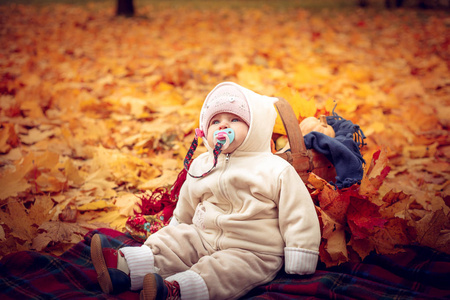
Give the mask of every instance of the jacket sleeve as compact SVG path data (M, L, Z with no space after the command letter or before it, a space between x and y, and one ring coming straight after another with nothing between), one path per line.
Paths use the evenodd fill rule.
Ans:
M184 223L188 224L192 224L192 219L195 212L196 204L195 207L192 200L191 200L189 188L190 186L189 182L190 182L192 178L189 178L188 174L186 180L180 190L178 201L175 209L173 215L176 220L179 224Z
M305 185L293 167L289 166L281 173L279 180L279 202L278 206L279 212L279 224L281 232L285 242L285 271L289 274L310 274L314 273L317 265L321 238L320 225L313 201Z

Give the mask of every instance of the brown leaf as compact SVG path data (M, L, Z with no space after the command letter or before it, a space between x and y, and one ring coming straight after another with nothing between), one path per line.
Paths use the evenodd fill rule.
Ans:
M53 208L54 204L50 196L46 195L42 195L44 196L36 196L35 199L34 203L29 210L29 211L28 215L30 219L35 225L39 226L45 222L50 220L52 218L52 214L50 214L51 209Z
M41 251L49 245L49 243L71 243L73 244L79 242L81 237L88 232L88 229L84 228L77 224L73 223L67 223L59 221L50 221L42 224L38 229L38 234L33 240L31 248L38 251Z
M363 259L371 253L375 248L373 244L370 240L366 239L359 239L354 236L352 236L348 244L359 256L362 260Z
M32 227L33 223L29 217L23 204L14 199L10 199L8 203L8 213L0 211L0 221L8 226L10 230L12 236L22 241L31 241L34 236L36 230L33 226Z
M416 233L414 229L408 226L406 221L402 219L398 218L394 218L389 220L384 224L383 228L378 229L372 237L371 235L368 239L372 242L378 253L383 254L394 254L399 252L403 252L401 246L405 245L409 245L415 238Z
M70 205L67 205L58 216L59 220L63 222L66 222L73 223L77 221L77 217L78 211L77 209Z
M433 248L437 248L436 247L441 236L441 232L444 230L446 225L448 226L449 220L449 215L445 215L442 208L430 214L425 215L421 220L417 221L415 227L417 231L417 240L419 244ZM449 241L443 243L448 245Z

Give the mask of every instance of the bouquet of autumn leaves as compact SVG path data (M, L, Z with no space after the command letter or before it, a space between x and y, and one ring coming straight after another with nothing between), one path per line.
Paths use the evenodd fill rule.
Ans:
M448 238L449 219L443 208L430 211L425 210L429 207L426 199L419 199L401 192L390 190L385 193L379 190L390 171L388 164L387 153L386 149L379 149L372 154L371 162L366 166L361 184L357 184L345 189L338 190L322 179L311 173L308 183L322 226L322 242L320 248L320 258L328 266L333 266L351 260L363 259L372 251L382 254L394 254L402 251L407 245L419 245L431 247L446 253L450 252Z

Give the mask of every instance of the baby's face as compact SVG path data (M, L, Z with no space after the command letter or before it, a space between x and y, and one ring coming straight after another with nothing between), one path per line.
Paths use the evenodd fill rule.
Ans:
M235 133L234 141L221 153L231 153L239 147L245 139L247 135L249 127L241 118L233 114L229 113L219 113L213 117L208 125L207 141L210 146L214 148L214 132L217 130L221 130L229 128L233 129Z

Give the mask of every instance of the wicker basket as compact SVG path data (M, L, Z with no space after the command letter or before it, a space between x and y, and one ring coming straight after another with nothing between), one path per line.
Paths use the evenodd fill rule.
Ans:
M283 153L275 153L279 156L291 163L304 182L308 181L309 173L313 172L318 176L328 181L334 181L336 176L336 172L332 163L323 155L313 149L306 149L303 136L299 126L298 120L294 113L289 103L284 98L277 98L280 100L274 104L278 111L286 131L291 150Z

